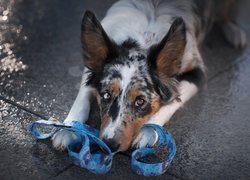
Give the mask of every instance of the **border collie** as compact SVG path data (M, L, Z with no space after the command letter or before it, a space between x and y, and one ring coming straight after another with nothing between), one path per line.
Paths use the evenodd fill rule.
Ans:
M202 88L206 79L204 62L200 51L200 47L207 33L214 22L218 21L227 41L235 47L244 47L246 43L246 34L230 19L229 12L235 0L207 1L198 0L119 0L109 10L101 23L91 11L86 11L83 18L81 28L81 39L85 64L82 82L78 95L67 117L65 122L76 120L84 123L88 120L91 104L96 97L99 106L101 122L100 131L100 138L108 144L113 151L124 151L131 147L149 147L154 145L157 140L157 134L151 129L139 129L146 123L154 123L162 126L168 122L176 111ZM53 146L59 150L64 150L69 143L77 137L73 133L62 130L53 136Z

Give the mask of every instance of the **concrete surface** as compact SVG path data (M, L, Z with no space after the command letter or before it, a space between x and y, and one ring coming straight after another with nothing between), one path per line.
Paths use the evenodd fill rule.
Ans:
M31 122L39 118L28 111L34 111L47 117L52 116L64 119L76 95L80 80L82 65L80 42L80 20L85 9L93 9L99 17L103 17L107 9L113 1L96 1L84 0L80 1L46 0L41 1L27 0L0 0L0 95L20 105L24 106L28 109L24 111L18 107L0 99L0 179L98 179L138 179L142 178L132 173L129 158L123 155L116 155L112 169L108 174L101 176L95 175L85 170L72 165L68 159L66 153L60 153L53 150L49 141L37 141L29 134L28 127ZM208 68L208 84L206 90L199 94L177 113L167 127L173 134L177 144L177 154L167 174L151 179L250 179L250 84L250 46L243 50L236 50L230 47L221 36L220 32L214 30L209 37L208 41L203 50L206 64ZM241 13L240 23L250 38L249 12L243 11L247 13ZM246 10L250 7L248 2Z

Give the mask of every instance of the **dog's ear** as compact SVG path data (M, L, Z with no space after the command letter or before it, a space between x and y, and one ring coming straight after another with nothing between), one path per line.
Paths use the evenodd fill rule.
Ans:
M186 44L186 29L185 24L182 18L177 18L173 23L170 28L169 31L165 37L164 37L160 43L152 47L149 51L148 57L149 65L154 69L161 80L177 75L181 67L181 63L185 48Z
M83 52L85 63L86 66L93 71L97 71L100 70L103 64L107 59L110 56L115 53L115 46L116 46L114 42L110 40L108 36L102 27L101 24L94 14L91 11L87 10L84 15L83 20L82 18L81 33L81 37Z

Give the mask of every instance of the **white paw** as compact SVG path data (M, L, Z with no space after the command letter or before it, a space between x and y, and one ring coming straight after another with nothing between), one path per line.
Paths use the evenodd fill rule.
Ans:
M233 46L236 48L244 48L246 46L247 42L247 37L244 31L239 28L238 26L231 22L226 23L228 24L223 25L222 29L228 42Z
M135 139L132 144L132 147L137 148L152 147L157 142L158 138L158 136L152 128L148 127L142 129L141 130L138 135Z
M66 149L70 142L71 142L77 139L77 135L76 137L75 133L65 130L61 130L59 131L55 134L54 134L52 138L51 138L53 146L56 150L63 151Z

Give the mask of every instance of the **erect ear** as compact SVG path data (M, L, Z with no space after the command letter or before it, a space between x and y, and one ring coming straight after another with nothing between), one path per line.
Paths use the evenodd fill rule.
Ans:
M162 40L160 43L154 46L150 49L148 57L149 63L155 70L160 79L165 79L173 76L178 74L181 67L181 61L184 53L186 42L186 31L185 24L182 18L177 18L173 23L170 28L168 33L167 34Z
M115 48L115 42L111 41L102 27L101 24L94 14L91 11L87 10L84 15L83 20L82 18L81 33L81 37L83 52L84 57L85 61L85 65L90 69L94 71L96 71L100 70L103 64L107 59L110 55L114 54Z

